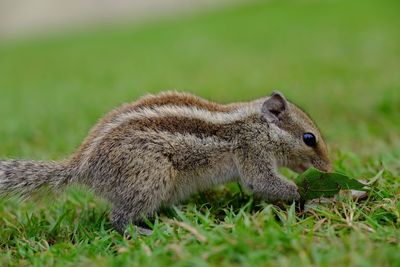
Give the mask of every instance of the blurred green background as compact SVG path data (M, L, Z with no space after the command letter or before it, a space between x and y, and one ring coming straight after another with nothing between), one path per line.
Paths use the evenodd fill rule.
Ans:
M132 101L145 94L170 89L191 92L208 99L220 102L243 101L265 96L275 89L282 91L288 98L302 107L314 118L327 140L337 169L347 159L358 168L347 168L348 172L359 175L373 173L369 166L381 164L398 179L400 166L400 1L299 0L295 1L254 1L186 15L157 19L132 25L112 26L46 37L9 41L0 43L0 157L7 158L59 159L72 154L95 122L105 113L122 103Z

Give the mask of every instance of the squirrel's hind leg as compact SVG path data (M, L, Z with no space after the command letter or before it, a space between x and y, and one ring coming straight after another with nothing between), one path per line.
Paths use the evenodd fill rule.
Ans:
M140 235L150 235L154 232L151 229L137 225L140 222L135 220L130 219L131 215L120 210L117 210L113 208L110 215L110 220L113 226L120 234L125 236L129 238L130 234L126 231L130 223L135 223L134 226L135 232L136 232Z
M173 194L173 186L170 167L167 167L163 169L158 165L154 164L152 169L147 169L145 175L140 176L127 178L124 182L120 183L117 188L114 188L114 195L109 195L108 198L112 205L112 210L110 216L111 223L120 233L124 233L129 224L134 224L139 234L147 235L151 233L151 230L144 228L142 223L145 218L152 218L162 205L168 202Z

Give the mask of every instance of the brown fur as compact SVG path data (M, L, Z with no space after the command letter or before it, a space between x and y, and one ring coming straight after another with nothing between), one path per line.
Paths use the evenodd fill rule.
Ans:
M110 112L103 117L90 132L88 136L82 144L79 149L80 152L84 151L90 145L90 141L98 134L103 125L110 122L118 115L124 113L131 112L137 110L141 108L150 108L156 106L171 105L180 106L195 107L200 109L204 109L209 111L220 112L228 112L234 110L245 103L233 103L224 105L208 101L187 93L169 92L165 92L157 95L148 95L144 97L133 103L125 104L118 108ZM75 154L75 158L76 157L82 154L79 152Z

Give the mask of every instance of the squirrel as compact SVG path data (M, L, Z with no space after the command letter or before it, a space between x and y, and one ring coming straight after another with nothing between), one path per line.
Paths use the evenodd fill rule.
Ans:
M165 92L154 95L147 95L135 102L123 105L107 114L91 130L88 136L74 154L66 160L52 162L21 160L0 160L0 195L18 194L25 197L43 186L56 190L71 184L80 184L93 190L97 194L111 203L110 222L117 231L123 233L130 222L138 228L139 233L149 234L150 230L137 226L144 222L142 218L149 218L155 215L159 208L173 204L196 192L207 189L214 185L235 181L240 182L253 193L269 202L284 201L289 202L299 200L300 196L296 185L278 172L278 167L287 167L296 172L301 172L312 166L323 171L332 170L326 145L316 125L305 112L289 101L279 92L274 92L269 96L252 101L221 105L187 93Z

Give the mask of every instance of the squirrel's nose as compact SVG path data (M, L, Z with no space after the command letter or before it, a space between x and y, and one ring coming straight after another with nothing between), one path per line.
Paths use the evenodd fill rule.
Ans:
M326 163L328 164L325 164L319 169L325 172L332 172L333 170L331 163Z
M320 170L320 171L327 172L332 172L333 170L331 163L329 162L314 161L313 163L314 167Z

